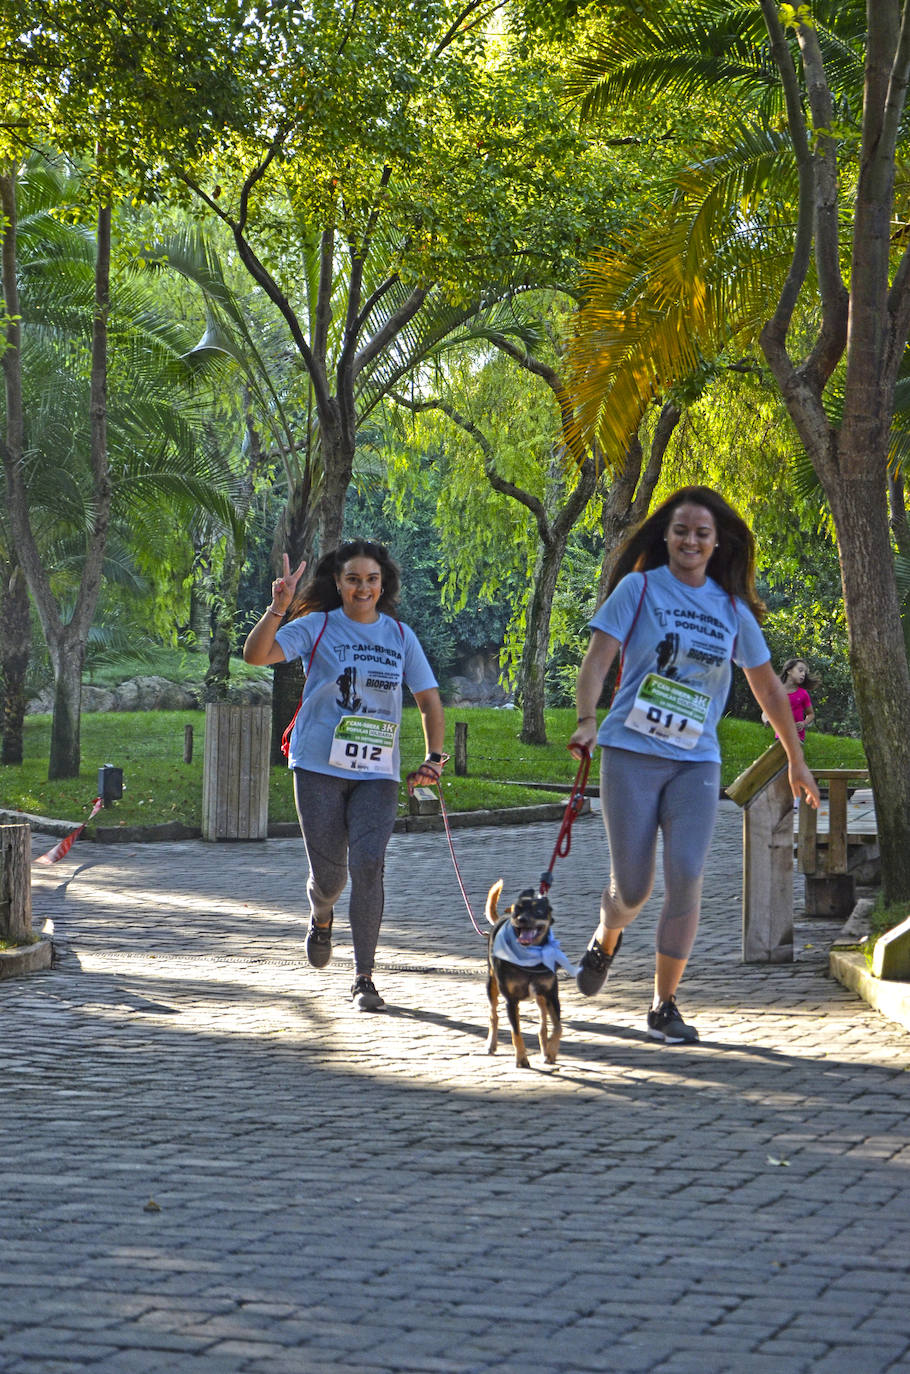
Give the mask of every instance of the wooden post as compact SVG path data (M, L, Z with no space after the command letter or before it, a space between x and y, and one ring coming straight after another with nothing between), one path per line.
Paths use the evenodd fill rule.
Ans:
M31 878L30 827L28 823L0 825L0 939L14 945L27 944L31 938Z
M206 707L202 799L202 833L205 840L258 840L267 838L268 820L269 752L271 720L271 706L238 706L225 703L209 703Z
M792 961L794 945L793 799L785 767L744 808L744 856L742 958L744 962L784 963Z
M467 758L467 741L468 727L466 722L456 722L454 736L454 771L457 776L467 776L468 771Z
M184 728L184 742L183 757L184 763L189 764L192 762L194 737L192 724L186 724Z
M743 807L743 866L742 957L744 962L784 963L792 961L794 933L793 870L793 800L789 785L786 755L779 741L775 741L750 767L726 789L727 795Z

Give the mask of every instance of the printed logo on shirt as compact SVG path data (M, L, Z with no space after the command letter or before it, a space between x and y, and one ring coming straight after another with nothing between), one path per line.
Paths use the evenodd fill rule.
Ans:
M334 651L339 663L344 663L348 660L388 667L397 667L403 661L403 654L400 650L393 648L379 647L373 644L348 642L334 645Z
M340 695L337 699L337 704L347 710L353 712L358 712L363 701L357 693L357 669L348 665L336 680Z
M723 650L730 631L721 620L709 613L678 607L655 607L655 616L661 628L667 631L654 648L656 673L669 680L678 679L684 665L697 665L695 672L687 675L690 680L699 680L705 670L717 668L727 662L728 654Z

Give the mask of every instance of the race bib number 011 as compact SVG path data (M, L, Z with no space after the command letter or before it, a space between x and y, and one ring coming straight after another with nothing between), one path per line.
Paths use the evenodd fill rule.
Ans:
M346 716L341 719L334 733L329 759L329 763L336 768L384 776L394 776L393 758L398 726L395 722L364 716Z
M652 673L644 678L625 723L628 728L653 738L657 738L682 749L694 748L703 731L711 700L709 696L685 685Z

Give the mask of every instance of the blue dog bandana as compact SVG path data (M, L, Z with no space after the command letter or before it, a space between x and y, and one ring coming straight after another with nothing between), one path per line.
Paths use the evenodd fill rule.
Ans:
M528 946L522 945L518 940L511 922L507 921L500 928L494 937L492 952L494 956L523 967L545 966L555 973L558 966L563 967L574 978L577 974L580 967L572 963L550 930L544 943Z

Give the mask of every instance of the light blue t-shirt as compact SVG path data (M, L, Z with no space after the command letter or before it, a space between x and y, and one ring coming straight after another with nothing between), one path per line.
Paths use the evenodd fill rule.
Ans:
M721 761L716 728L728 695L731 678L731 659L744 668L758 667L771 657L755 616L743 601L734 598L710 577L700 588L682 582L664 566L625 576L589 622L591 628L606 632L625 646L620 686L598 733L598 744L685 761ZM668 705L676 718L671 724L693 714L685 710L686 699L698 706L698 699L676 689L676 684L693 689L704 701L704 719L694 744L688 748L648 733L648 710L666 720ZM649 696L654 680L642 690L644 681L652 674L663 680ZM633 729L629 721L637 721L641 728Z
M327 612L313 612L282 625L275 636L288 662L300 657L309 667L300 710L291 735L288 765L337 776L400 777L399 732L402 710L402 683L415 694L438 685L414 631L381 612L377 622L365 625L349 618L340 607ZM368 721L391 722L394 739L386 771L379 774L361 770L363 757L374 751L367 745L354 746L357 739L378 737ZM351 766L335 766L329 761L334 747L337 758L344 757L345 748L353 751ZM348 744L338 744L338 728L344 718Z

